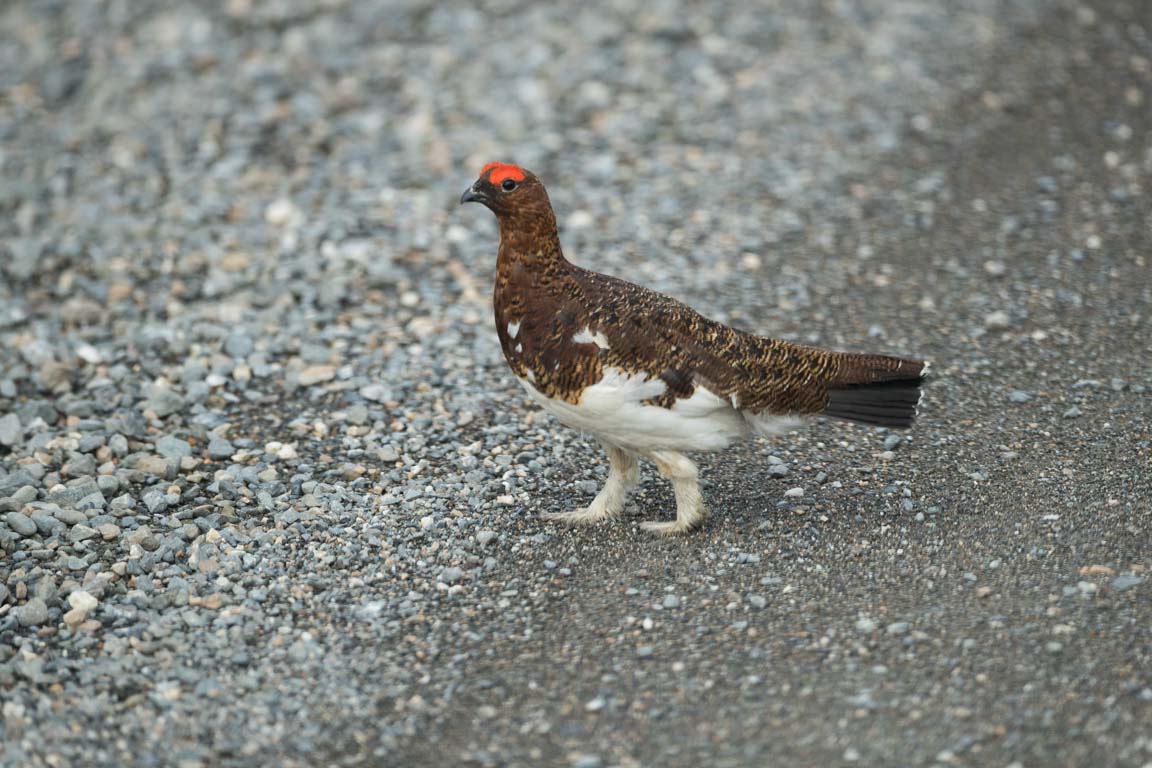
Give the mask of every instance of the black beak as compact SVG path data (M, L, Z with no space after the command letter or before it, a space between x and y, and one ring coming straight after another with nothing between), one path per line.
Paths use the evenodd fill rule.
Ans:
M474 185L465 190L460 199L460 204L471 202L478 202L483 203L486 199L482 192L477 191Z

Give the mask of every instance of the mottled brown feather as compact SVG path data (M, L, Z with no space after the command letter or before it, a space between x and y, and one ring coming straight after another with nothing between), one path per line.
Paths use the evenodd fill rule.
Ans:
M751 414L790 415L822 413L830 404L830 393L883 382L906 382L915 395L925 368L922 362L886 356L834 352L752 335L706 318L680 301L634 284L573 265L562 254L555 218L543 185L530 172L513 192L504 192L481 177L476 186L487 197L483 202L497 214L501 235L494 292L495 319L501 347L513 372L523 380L531 370L536 389L550 398L578 404L585 389L601 380L606 366L664 381L667 392L649 401L667 409L702 386ZM875 423L868 402L859 405L850 397L829 415ZM584 331L607 339L607 346L573 340Z

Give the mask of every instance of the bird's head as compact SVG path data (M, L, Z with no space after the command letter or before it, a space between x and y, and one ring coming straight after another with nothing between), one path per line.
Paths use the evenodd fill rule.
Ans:
M519 220L528 220L546 213L549 218L553 213L544 187L534 174L518 166L499 162L491 162L484 166L478 178L460 197L460 203L477 202L489 208L503 224Z

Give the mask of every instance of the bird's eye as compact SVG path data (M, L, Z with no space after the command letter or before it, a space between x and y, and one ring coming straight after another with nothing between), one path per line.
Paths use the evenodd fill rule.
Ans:
M517 184L514 180L509 178L504 180L501 185L503 190L507 191L511 191L516 188Z

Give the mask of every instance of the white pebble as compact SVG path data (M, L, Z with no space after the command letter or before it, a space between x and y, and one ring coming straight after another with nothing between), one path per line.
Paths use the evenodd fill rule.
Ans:
M300 211L291 200L285 198L281 198L268 205L265 212L265 218L268 223L277 226L285 226L298 221L301 217Z
M988 314L984 320L985 327L990 330L1007 330L1013 324L1010 316L1006 311L998 310Z
M572 229L585 229L591 227L594 223L594 218L590 212L583 210L577 210L568 216L567 221L567 228Z
M98 606L98 599L87 591L81 590L76 590L69 594L68 598L68 602L71 607L87 614Z

